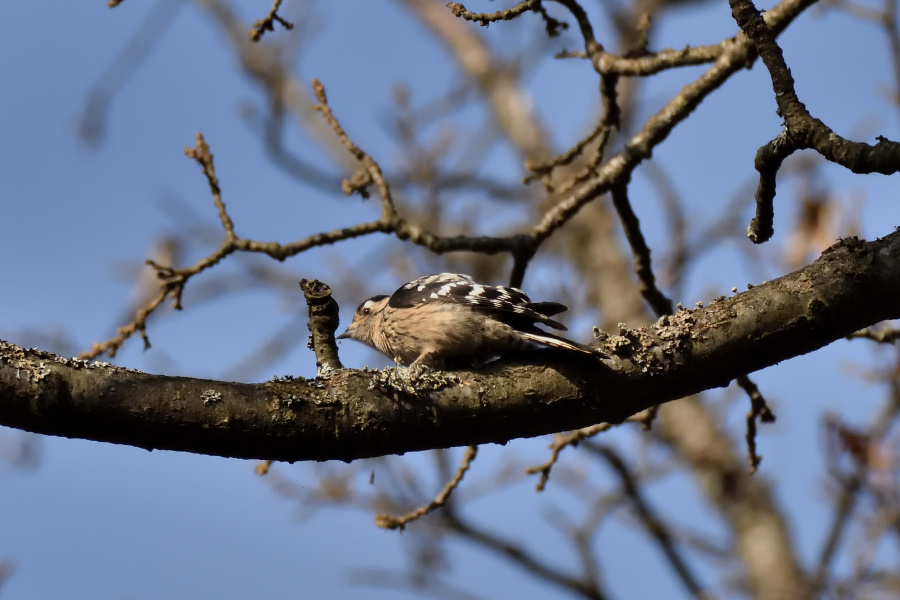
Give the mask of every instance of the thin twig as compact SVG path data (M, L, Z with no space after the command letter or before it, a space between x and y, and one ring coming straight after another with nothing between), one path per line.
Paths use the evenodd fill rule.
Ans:
M89 351L81 353L80 357L84 359L92 359L107 352L110 357L115 357L118 350L126 340L136 333L140 335L144 342L144 350L150 349L151 345L146 332L146 321L149 316L165 299L171 292L171 288L163 287L157 294L149 299L145 305L137 310L135 317L130 323L119 328L116 336L101 343L94 343Z
M523 183L529 183L540 177L546 176L554 169L560 166L568 165L583 152L586 147L597 139L601 140L599 146L604 147L609 135L610 128L605 119L601 119L598 123L594 130L564 153L556 157L543 161L526 160L526 166L532 173L523 179Z
M864 465L857 465L856 472L843 482L844 486L838 500L835 505L835 511L824 543L820 551L812 581L818 590L824 589L827 584L829 572L841 541L857 504L867 470Z
M592 600L603 600L607 597L597 581L591 581L568 574L555 564L543 561L523 547L508 541L463 519L450 507L441 513L443 523L448 529L481 546L495 551L522 567L529 574L547 582L552 583L575 593L580 597Z
M683 584L697 600L710 600L711 596L705 591L699 582L699 578L692 572L688 564L676 547L672 534L663 520L650 505L641 492L638 481L621 456L611 447L594 443L586 443L585 447L605 459L618 476L626 496L630 499L641 522L650 536L656 540L674 570Z
M657 317L673 314L673 305L671 300L657 287L650 256L650 251L640 227L640 222L631 205L625 183L619 183L612 186L611 193L613 204L620 218L628 242L632 250L636 273L640 282L639 290Z
M167 295L172 294L178 309L185 284L190 277L216 264L231 253L238 251L264 253L280 261L312 248L374 233L391 233L400 240L408 240L439 254L462 250L491 254L502 252L525 256L536 251L540 244L566 223L587 204L609 189L613 182L620 180L640 164L680 121L684 120L703 99L752 59L752 44L746 39L722 43L723 50L716 64L693 83L686 86L664 109L648 120L643 129L628 141L622 151L592 172L589 178L579 182L569 195L550 208L529 231L504 237L439 236L398 216L388 187L377 163L350 141L327 105L323 86L315 80L314 87L320 103L317 107L345 147L360 161L381 195L382 215L378 220L328 232L316 234L288 244L241 239L236 236L226 239L213 253L189 267L162 274L162 296L140 308L131 323L120 329L120 336L96 345L91 350L82 354L82 358L95 358L106 351L115 352L126 339L142 329L147 316L153 312ZM766 13L765 18L776 34L781 31L813 0L786 0ZM227 215L219 197L220 220L228 233Z
M550 458L545 463L525 469L527 474L542 474L536 487L536 491L540 492L544 490L548 481L552 467L558 461L561 451L569 446L576 448L579 442L619 425L619 423L609 423L605 422L565 433L559 433L555 435L553 440L549 447L552 451ZM629 417L623 422L634 422L643 424L647 418L646 413L649 411L644 411Z
M215 171L212 153L202 134L199 131L196 135L196 145L193 149L189 147L185 148L185 155L195 160L202 168L203 172L207 179L220 220L226 233L226 239L231 240L236 239L233 222L228 214L221 196L221 189Z
M469 446L466 450L462 461L454 476L434 499L429 503L401 516L395 516L384 513L378 513L375 518L377 527L388 529L404 529L407 524L418 519L423 516L446 504L452 493L460 483L477 455L478 446Z
M274 23L278 21L285 29L289 30L293 29L294 24L283 19L277 12L283 0L274 0L272 8L264 19L258 20L254 23L252 28L249 33L250 40L257 43L263 36L266 31L274 31Z
M488 23L506 20L511 20L526 12L537 9L541 4L541 0L526 0L513 7L492 13L474 13L467 10L463 4L450 2L447 6L453 15L464 19L468 21L476 22L485 27L490 24Z
M540 473L541 475L535 490L539 492L544 490L548 481L551 470L553 466L558 460L560 454L563 449L569 446L576 447L578 443L586 438L610 429L613 425L609 423L601 423L596 425L565 433L556 434L550 446L549 447L552 451L550 458L543 464L527 468L525 473L530 474Z
M748 450L748 460L751 474L755 473L762 459L756 452L756 420L767 423L775 422L776 418L769 408L757 385L745 374L736 379L739 386L744 389L751 401L751 409L746 416L746 439Z
M327 101L324 86L318 79L314 79L312 83L314 92L320 103L312 107L314 111L321 113L323 117L343 145L365 168L371 180L376 186L382 201L382 221L389 221L397 217L391 192L385 180L381 169L377 162L364 151L350 140L347 134L334 115Z

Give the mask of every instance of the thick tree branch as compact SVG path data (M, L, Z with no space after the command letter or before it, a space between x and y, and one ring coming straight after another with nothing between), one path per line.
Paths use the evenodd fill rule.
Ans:
M600 369L593 358L537 351L491 364L478 370L451 373L427 372L414 380L394 368L382 372L341 370L326 378L244 384L152 375L103 364L64 359L47 353L0 343L0 424L41 433L156 448L238 457L284 460L346 460L434 448L493 443L575 429L602 422L618 422L646 408L704 390L725 385L738 376L817 349L871 324L900 316L900 231L872 243L849 238L836 244L810 266L707 307L662 318L656 325L609 338L605 346L617 354Z

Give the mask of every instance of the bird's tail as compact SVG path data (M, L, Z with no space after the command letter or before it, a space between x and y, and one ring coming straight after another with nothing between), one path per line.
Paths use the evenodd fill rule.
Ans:
M520 332L523 337L531 341L550 347L571 350L602 357L607 357L609 356L597 348L592 347L576 342L545 332L537 330L532 332Z

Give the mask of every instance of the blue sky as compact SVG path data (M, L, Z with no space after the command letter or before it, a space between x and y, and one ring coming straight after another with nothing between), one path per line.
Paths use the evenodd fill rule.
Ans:
M272 165L246 115L265 111L265 98L242 72L234 51L199 1L180 8L144 64L132 73L110 104L103 135L94 148L77 135L89 93L154 8L132 0L111 11L102 3L11 1L0 9L0 207L0 246L3 250L0 338L31 346L61 335L76 352L110 336L123 321L134 273L162 235L199 230L185 255L189 263L211 251L221 232L204 177L183 151L201 130L212 147L226 203L240 236L288 242L316 232L370 220L378 214L379 204L305 186ZM253 462L162 452L58 438L43 438L37 469L14 469L0 462L0 558L12 559L16 570L1 591L7 598L169 598L406 597L393 591L354 585L354 568L404 568L412 535L376 530L371 512L331 508L302 512L253 473ZM459 76L438 42L397 3L356 1L313 4L309 25L290 35L279 28L266 42L301 36L296 71L301 81L323 80L333 110L353 139L387 167L403 158L389 130L395 85L406 85L415 106L440 97ZM154 372L226 379L263 342L305 313L301 293L222 290L211 301L201 288L255 265L275 269L286 278L338 280L337 272L371 281L363 293L389 292L402 282L384 262L401 242L381 236L311 251L280 264L261 257L230 257L217 271L192 280L181 313L164 310L148 327L153 349L145 353L138 339L127 342L115 363ZM883 352L858 342L838 344L755 375L778 415L778 423L761 429L762 474L775 481L803 559L813 560L829 516L821 475L822 432L818 414L829 410L858 425L867 424L885 392L845 373L887 358ZM691 233L715 221L740 185L754 181L753 155L781 129L766 72L760 63L736 75L653 153L691 212ZM876 134L898 139L898 110L884 92L893 86L886 41L873 25L812 8L780 39L800 94L810 111L845 136L872 143ZM733 241L692 267L681 302L687 305L785 273L778 254L788 242L796 209L797 181L785 176L776 201L776 234L770 245L749 249L761 261L749 264ZM523 480L466 508L466 513L498 532L528 539L532 547L567 565L572 551L545 520L548 513L578 509L559 486L536 497L531 478ZM595 76L585 63L544 60L529 78L529 91L558 151L569 147L593 122L597 108ZM596 544L611 591L639 599L677 587L658 553L628 527L610 522ZM874 239L899 225L896 177L858 177L829 164L820 168L829 191L860 212L863 236ZM482 597L564 597L495 558L453 542L451 577ZM657 48L715 43L736 33L726 2L679 10L657 31ZM714 537L724 534L689 482L676 476L650 490L658 504ZM489 481L496 467L512 462L528 465L545 461L547 438L485 447L466 483ZM668 237L658 197L640 170L631 193L655 257L663 255ZM540 36L537 16L492 26L478 31L511 58ZM477 134L459 123L486 118L475 107L425 131L427 139L456 135L451 164L468 167L466 149ZM698 66L651 79L642 118L657 110L704 68ZM314 374L314 358L301 343L249 379ZM341 167L293 122L285 139L296 155L334 175ZM524 175L519 159L496 148L481 159L483 172L512 183ZM308 491L322 473L351 468L328 464L274 467ZM563 272L532 270L524 285L545 294L562 286ZM395 459L439 489L428 452ZM603 437L638 462L639 437L622 429ZM346 343L340 348L346 365L386 364L358 345ZM371 470L378 486L384 462L358 464L354 484L364 491ZM608 485L609 476L571 452L568 466ZM241 2L239 13L248 25L267 12L270 1ZM726 414L733 437L743 436L741 399ZM335 289L345 323L361 298ZM547 46L546 55L578 44L571 33ZM610 34L600 10L589 5L600 39ZM421 250L410 250L412 264L425 265ZM22 433L0 428L0 437L15 440ZM720 390L708 399L725 405ZM307 336L301 320L295 335Z

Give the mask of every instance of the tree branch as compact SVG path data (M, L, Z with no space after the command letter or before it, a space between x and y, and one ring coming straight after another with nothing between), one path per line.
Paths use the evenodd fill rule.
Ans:
M427 372L412 380L403 370L367 371L342 370L315 380L292 379L246 384L150 375L102 363L73 360L0 342L0 424L41 433L126 444L151 449L168 449L234 457L285 460L345 460L435 448L493 443L575 429L603 422L617 423L648 407L728 383L736 377L812 351L879 321L900 317L900 231L869 243L850 238L838 242L808 267L703 308L663 317L653 326L607 338L604 348L617 354L600 369L594 357L537 351L499 361L473 371Z

